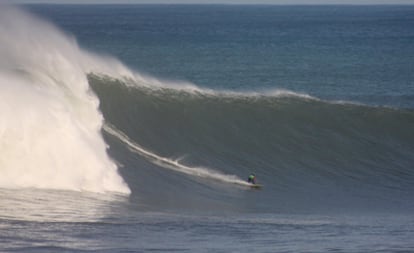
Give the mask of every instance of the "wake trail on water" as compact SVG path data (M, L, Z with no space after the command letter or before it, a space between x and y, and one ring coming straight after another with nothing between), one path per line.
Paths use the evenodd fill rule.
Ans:
M164 168L168 169L189 175L202 178L211 179L217 180L226 183L236 184L238 185L249 186L250 184L244 181L235 175L230 175L224 174L215 170L201 167L193 167L184 165L179 162L179 160L175 160L160 156L156 154L145 149L137 143L132 140L124 133L109 123L105 123L103 126L103 130L109 134L115 137L120 141L125 144L126 144L130 151L142 156L146 158L153 163Z

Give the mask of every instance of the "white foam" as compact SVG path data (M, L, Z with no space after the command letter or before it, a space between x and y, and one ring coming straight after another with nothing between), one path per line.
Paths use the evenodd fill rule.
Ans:
M15 8L3 6L0 10L0 172L0 187L14 188L29 187L95 191L100 192L111 191L129 193L129 189L118 173L116 166L106 153L106 145L101 134L103 118L98 108L99 102L96 96L90 90L86 74L96 68L121 75L128 75L128 70L116 61L97 57L81 50L74 39L67 36L52 25Z
M226 98L284 98L289 97L320 101L318 98L302 92L297 92L285 89L278 88L257 90L243 90L239 91L222 89L212 89L199 86L190 82L184 81L161 80L153 77L143 75L137 72L128 72L124 71L125 75L121 76L114 73L110 78L114 79L117 78L121 79L125 85L131 88L139 88L144 87L154 91L166 89L185 92L189 94L206 96Z

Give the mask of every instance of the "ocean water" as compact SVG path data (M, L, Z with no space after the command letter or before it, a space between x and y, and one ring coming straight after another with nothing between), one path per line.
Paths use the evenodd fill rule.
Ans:
M414 6L282 6L192 5L27 5L15 7L2 5L0 13L0 252L400 252L414 252L414 57ZM251 189L245 181L250 172L255 172L262 189Z

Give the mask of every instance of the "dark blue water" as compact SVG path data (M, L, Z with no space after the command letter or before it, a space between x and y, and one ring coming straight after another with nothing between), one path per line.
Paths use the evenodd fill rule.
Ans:
M413 252L414 168L414 58L414 6L251 6L189 5L29 5L24 8L59 27L86 51L107 56L87 63L93 65L84 74L89 86L87 93L97 95L104 123L102 131L109 156L117 165L119 172L131 191L131 195L68 190L64 187L25 187L25 177L15 179L14 186L0 189L0 251L9 252L338 252ZM83 59L73 51L74 61L63 52L65 41L56 40L56 31L28 22L22 15L11 21L23 24L41 36L27 37L35 46L51 39L52 47L44 52L46 59L63 58L61 66L85 68ZM28 63L17 53L16 62L1 61L2 71L13 65L16 73L31 80L54 80L57 86L76 75L59 75L46 70L33 74ZM242 182L253 170L264 187L260 190L251 189ZM134 75L127 75L116 68L110 58L118 58ZM65 111L76 111L81 105L71 102ZM100 71L99 64L111 67L113 71ZM1 55L16 48L2 48ZM69 93L68 98L76 97L76 92ZM3 138L17 138L6 133ZM67 125L80 123L66 120ZM33 46L33 52L43 48ZM49 180L41 179L43 186Z

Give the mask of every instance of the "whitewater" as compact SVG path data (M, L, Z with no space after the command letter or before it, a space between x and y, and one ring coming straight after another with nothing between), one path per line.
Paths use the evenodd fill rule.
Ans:
M90 89L86 75L94 68L104 67L119 72L120 64L85 52L79 48L75 40L52 25L18 9L12 7L2 6L0 16L0 51L1 119L0 134L1 138L0 149L1 154L0 167L0 186L10 188L30 187L41 188L66 189L80 191L84 190L99 192L109 191L129 193L129 189L117 172L116 165L106 152L107 146L102 137L101 130L103 118L99 110L99 100ZM105 62L109 64L105 67L101 62Z

